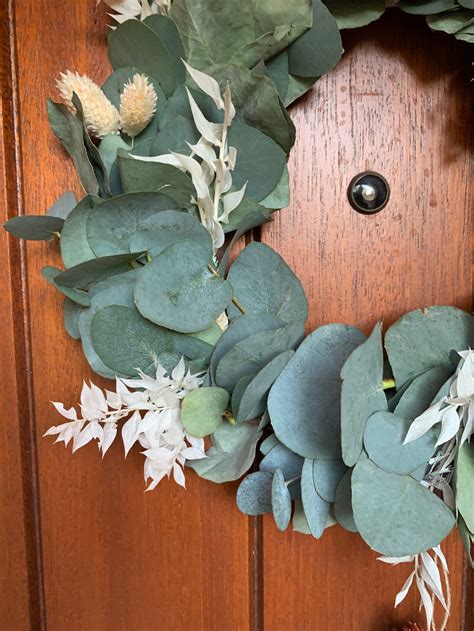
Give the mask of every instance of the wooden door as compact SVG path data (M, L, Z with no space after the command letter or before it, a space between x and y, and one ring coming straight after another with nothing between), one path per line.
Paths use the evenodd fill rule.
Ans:
M125 464L118 445L101 461L92 446L74 455L40 437L56 419L49 403L51 399L74 403L83 380L92 376L79 347L63 330L61 299L40 277L41 266L59 263L59 255L48 244L33 243L24 248L1 231L2 360L0 364L0 398L3 421L0 425L0 565L1 569L0 622L1 631L154 631L294 631L387 631L411 619L423 623L414 594L396 611L392 602L406 575L406 568L388 568L355 536L334 527L319 542L299 534L278 532L270 517L250 519L236 511L235 484L217 486L188 474L186 491L166 482L152 493L143 493L141 455L130 455ZM292 110L299 136L290 161L293 203L257 236L281 253L303 281L312 308L307 330L331 321L354 323L368 330L381 315L387 325L406 310L433 304L451 304L470 309L472 296L472 228L469 203L469 99L471 71L467 45L429 31L419 19L391 13L374 26L344 34L345 55L341 64ZM42 213L63 192L72 188L81 194L73 168L48 128L45 99L54 93L54 79L63 69L74 69L100 80L108 75L105 11L92 0L4 0L0 10L3 82L2 119L2 205L6 216ZM388 180L393 194L390 203L381 213L370 217L357 214L346 201L346 188L352 176L366 169L379 170ZM449 631L473 630L472 599L462 548L454 533L445 545L451 569L452 611Z

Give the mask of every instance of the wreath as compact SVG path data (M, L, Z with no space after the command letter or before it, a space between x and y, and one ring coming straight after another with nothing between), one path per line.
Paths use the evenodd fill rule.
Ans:
M101 88L88 77L67 71L57 80L62 103L48 102L50 126L72 158L87 196L78 202L73 193L64 193L45 215L15 217L4 226L17 238L58 241L65 269L43 268L43 277L64 295L64 324L70 336L78 340L93 371L116 382L114 391L84 383L78 409L52 404L67 421L46 431L76 451L94 439L104 455L120 431L126 455L137 443L145 456L144 473L149 491L170 474L184 488L184 466L216 484L244 478L237 491L237 507L249 516L272 512L278 529L292 528L319 539L334 523L360 535L385 563L412 563L413 568L395 601L398 605L415 583L431 630L435 598L449 614L448 568L439 544L456 525L469 557L474 535L474 444L474 317L454 307L436 306L406 314L383 333L380 321L368 337L354 326L327 323L304 337L308 306L303 287L282 258L264 243L250 242L231 263L232 247L245 233L271 220L272 213L289 205L287 158L295 139L295 129L286 108L336 65L342 53L340 29L366 25L385 12L385 0L350 3L339 0L247 0L239 5L206 0L104 0L114 12L108 51L114 72ZM399 10L425 15L429 26L471 43L474 38L473 0L400 0ZM257 447L263 456L255 467Z

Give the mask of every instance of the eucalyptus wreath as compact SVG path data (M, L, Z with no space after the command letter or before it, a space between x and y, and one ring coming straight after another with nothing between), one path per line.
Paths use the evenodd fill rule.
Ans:
M210 482L223 483L244 477L237 491L237 507L249 516L271 512L280 531L289 527L318 539L335 523L358 535L388 563L410 563L414 566L395 602L400 603L415 583L431 629L436 598L449 614L447 564L439 545L456 525L469 557L474 534L474 429L474 317L455 307L436 306L406 314L384 332L380 321L368 337L352 325L327 323L304 337L308 306L302 285L280 255L262 242L250 242L231 263L231 249L246 232L270 221L273 212L290 204L287 161L296 133L286 108L336 65L342 54L340 29L361 26L377 19L386 9L385 1L246 0L238 5L211 0L106 0L114 21L109 34L109 56L114 71L101 88L91 78L66 70L57 81L61 103L47 103L51 128L73 160L86 194L78 203L73 193L64 193L45 215L16 217L4 227L22 239L59 241L64 268L44 267L43 277L64 295L64 325L71 338L79 340L93 372L115 381L115 390L104 390L92 383L83 385L79 409L53 403L66 422L47 431L75 450L95 440L104 455L120 429L126 454L137 442L145 457L144 471L149 490L170 474L183 487L185 465ZM471 43L474 36L474 0L401 0L397 10L424 15L429 26Z

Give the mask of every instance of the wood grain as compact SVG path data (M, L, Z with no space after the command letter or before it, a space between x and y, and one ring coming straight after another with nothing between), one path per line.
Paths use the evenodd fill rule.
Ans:
M467 47L446 37L429 32L418 19L391 12L377 24L355 32L344 32L345 55L339 66L325 78L291 111L299 134L290 161L293 204L262 230L262 239L280 252L302 281L311 302L308 329L333 321L356 324L367 332L381 316L386 326L407 310L437 304L450 304L471 308L471 241L472 229L469 198L469 65L461 63ZM392 568L376 561L376 557L359 538L335 526L318 542L297 533L279 533L269 517L264 519L264 628L273 631L287 630L296 619L296 629L385 631L410 619L422 622L414 595L399 609L393 610L393 599L407 576L407 567ZM352 177L367 168L385 175L391 187L391 201L381 213L369 217L355 212L347 202L346 189ZM460 630L463 617L463 596L463 549L454 533L444 546L450 562L453 605L449 630Z
M41 266L60 264L58 253L49 244L28 244L28 269L36 432L38 445L45 595L49 631L117 630L186 629L248 629L251 612L252 535L247 518L235 509L235 485L219 486L201 480L189 472L186 492L166 481L155 493L143 493L143 456L136 452L125 461L118 443L102 462L93 447L74 455L40 436L58 420L49 402L57 399L71 406L78 400L82 379L94 378L83 358L79 343L69 340L62 326L62 299L40 277ZM55 94L54 79L63 69L79 70L100 81L110 72L105 51L107 30L104 10L95 11L95 0L66 3L56 0L23 0L16 5L16 28L19 72L18 89L23 145L20 167L24 183L24 213L42 213L63 192L73 186L80 195L72 165L49 130L45 108L46 98Z

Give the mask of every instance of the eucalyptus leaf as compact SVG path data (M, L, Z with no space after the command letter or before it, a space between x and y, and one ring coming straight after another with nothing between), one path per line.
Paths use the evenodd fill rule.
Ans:
M59 218L65 220L71 212L77 205L77 199L75 193L71 191L69 191L62 194L48 210L46 215Z
M303 505L301 500L295 500L295 506L293 515L292 526L293 531L301 533L301 534L310 535L311 533L304 510Z
M113 195L121 195L123 192L118 165L116 160L118 149L130 150L131 146L118 135L110 134L103 138L99 146L99 152L105 168L108 174L110 189Z
M167 370L171 370L178 361L182 357L196 369L202 369L207 363L212 347L204 342L190 336L183 335L155 325L141 316L136 309L124 306L109 306L97 311L93 317L91 327L92 343L98 355L105 365L113 371L130 376L135 376L137 367L147 374L154 374L158 362L163 364ZM165 359L172 357L175 363Z
M437 496L411 477L385 472L368 459L362 459L357 463L352 476L352 500L355 522L362 537L369 546L384 555L398 557L417 554L439 545L455 525L454 513Z
M246 375L239 379L232 392L231 405L232 411L234 418L237 418L238 411L241 399L246 389L249 384L254 378L256 374L249 374L251 375Z
M378 323L367 340L353 351L343 366L341 373L342 382L341 399L341 440L342 456L346 465L350 467L355 465L362 451L364 431L368 418L375 412L387 409L387 400L382 386L384 362L382 340L381 324Z
M352 0L350 3L345 0L325 0L325 3L330 12L336 19L339 29L356 28L366 25L378 19L385 12L386 6L385 0Z
M237 491L236 499L239 510L244 513L251 516L272 512L272 487L273 475L267 472L259 471L249 475L241 482Z
M209 368L211 380L214 382L216 369L218 364L224 355L240 342L254 335L263 331L279 329L284 326L284 322L280 319L270 314L252 315L246 314L238 317L233 320L220 339L213 352Z
M118 196L104 202L89 213L86 225L87 238L92 249L96 256L100 257L130 253L130 251L145 251L149 248L139 244L137 250L133 249L136 241L132 244L134 234L146 228L148 220L162 211L176 209L176 204L168 196L158 193L145 192L143 193L131 193Z
M47 280L47 282L64 294L67 298L81 306L86 307L90 306L90 298L87 292L78 289L65 287L57 284L55 280L62 272L62 270L48 266L41 269L42 276Z
M219 362L216 369L215 380L217 384L231 392L239 380L246 375L254 374L262 368L278 355L297 346L304 334L303 325L299 323L293 323L275 330L263 331L249 337L238 343L225 354Z
M24 215L15 217L4 223L4 228L15 237L28 240L41 240L50 241L60 234L64 224L64 219L55 216L47 215Z
M89 194L95 195L99 195L99 184L96 177L85 146L83 126L82 122L71 113L65 105L48 100L47 104L49 121L53 132L61 142L73 161L84 190Z
M155 31L144 23L137 20L127 20L109 33L109 57L114 70L124 67L133 67L158 82L167 96L171 95L177 86L176 67L170 53Z
M186 73L184 65L182 61L185 55L183 46L175 23L168 17L164 15L155 14L145 18L144 23L154 31L159 37L161 42L167 50L172 60L175 67L176 79L177 83L182 84L185 80Z
M314 480L313 463L313 459L305 459L302 471L301 484L302 499L304 510L309 528L312 535L316 538L320 538L324 531L330 507L330 503L324 500L318 493L316 489Z
M74 339L79 340L81 336L79 326L79 321L80 315L83 310L83 307L75 302L74 302L66 297L64 301L64 324L66 331L70 337Z
M301 476L304 463L304 459L300 456L296 454L279 442L273 434L274 438L275 444L270 448L260 463L259 467L261 471L266 471L273 474L277 468L281 470L286 481L292 480Z
M268 398L268 407L273 427L279 439L292 450L304 457L318 459L332 459L341 457L340 434L340 396L342 383L340 377L341 369L348 357L357 346L364 342L365 336L355 328L340 324L332 324L321 327L309 335L305 339L273 385Z
M290 75L289 78L287 95L284 101L285 108L294 102L303 95L310 90L317 79L316 77L301 77Z
M427 466L429 460L435 451L438 432L431 430L416 440L405 445L403 444L413 419L405 418L389 412L376 412L369 418L365 428L364 439L364 445L370 459L382 469L387 472L401 474L411 474L423 465Z
M106 378L113 378L116 376L128 376L127 374L118 370L114 371L104 364L97 353L93 345L91 329L93 316L101 309L113 305L119 305L134 308L134 286L141 270L136 269L117 276L114 276L91 287L89 293L91 300L91 307L81 311L78 324L80 333L83 351L86 358L94 372Z
M461 516L459 516L458 519L458 523L457 523L459 535L463 544L468 562L471 569L474 569L474 559L472 551L472 547L474 543L474 534L470 532Z
M181 422L188 433L194 436L201 438L207 436L215 431L222 422L223 415L227 407L229 400L229 395L227 391L222 388L214 387L202 387L192 391L183 399L181 409Z
M229 222L223 225L224 232L228 233L236 230L241 236L250 229L258 226L270 220L272 214L264 206L253 199L245 195L243 199L236 209L232 211L229 217Z
M343 50L338 26L336 21L321 0L313 0L313 26L288 47L289 72L293 75L310 78L319 77L331 70L340 60Z
M166 210L156 215L145 218L140 223L140 230L135 232L130 239L130 249L135 251L146 250L154 259L168 247L179 242L185 241L197 243L207 249L210 255L212 254L212 238L206 228L190 215L186 213L172 210Z
M413 311L403 316L387 330L385 337L385 345L397 386L401 387L405 382L434 367L442 367L453 372L450 356L452 350L464 350L474 345L474 317L469 313L453 307L432 307L428 309Z
M280 180L280 181L276 187L266 198L261 201L261 205L266 208L276 210L285 208L289 206L290 202L289 173L286 165Z
M346 472L347 468L342 459L333 459L331 460L313 460L313 481L316 492L325 500L331 503L335 501L335 495L337 487L343 476Z
M396 415L408 418L414 419L428 409L442 386L450 376L451 371L446 369L443 365L431 369L416 377L408 386L400 398L394 410Z
M131 157L120 149L117 158L123 189L125 193L149 191L159 192L165 194L173 200L179 208L189 208L191 204L191 198L196 194L190 177L186 174L173 166L151 162L144 162Z
M187 461L186 465L194 469L199 476L217 483L223 483L239 479L252 465L255 457L256 445L262 434L258 426L250 423L244 423L233 425L224 421L212 435L213 446L206 451L206 458L199 460Z
M417 15L431 15L455 8L457 4L456 0L401 0L397 6L404 12Z
M192 121L184 116L178 115L174 120L161 129L151 144L150 153L151 156L166 154L172 152L181 153L187 155L190 153L189 144L197 144L200 138L200 135Z
M95 255L91 248L87 238L87 220L92 210L101 203L101 199L93 196L85 196L79 203L70 213L67 218L62 229L60 242L61 254L64 264L68 269L84 262L95 258Z
M93 259L77 265L57 275L54 280L56 284L67 288L86 289L91 285L112 276L123 273L131 269L131 263L141 256L144 252L138 252L134 253L122 254Z
M288 49L286 49L266 62L266 70L275 87L282 102L284 103L288 93L289 79L289 72Z
M467 9L461 9L457 11L448 11L434 15L428 15L426 19L430 28L437 31L442 31L449 34L457 35L467 28L472 26L474 22L474 12Z
M280 441L279 441L274 433L272 433L264 439L260 445L259 450L263 455L267 455L276 445L281 445ZM302 463L302 458L301 461Z
M135 296L137 307L142 315L153 322L179 332L188 333L202 330L211 325L230 303L233 297L233 290L231 285L220 277L210 272L208 267L211 256L209 251L199 243L188 241L180 241L167 248L145 267L136 287Z
M300 282L294 273L281 257L267 245L261 243L251 242L238 256L229 270L228 279L234 288L235 293L243 303L247 313L272 313L287 322L306 321L308 313L308 303L303 289ZM229 317L237 315L235 307L229 307Z
M358 532L358 527L354 520L352 491L352 469L348 469L341 479L336 489L334 503L334 515L337 522L346 530L350 532Z
M274 382L290 359L294 354L294 350L289 350L278 355L259 371L247 385L241 397L236 416L237 421L241 422L257 418L262 415L266 408L267 397L270 389Z
M257 76L247 68L240 65L231 64L215 66L209 71L224 88L228 81L231 90L232 101L237 111L238 118L247 125L257 129L280 145L283 150L288 154L295 142L295 128L293 122L286 116L272 80L265 76Z
M273 516L278 529L282 531L286 530L290 522L291 516L291 498L290 493L286 484L282 473L280 469L277 469L273 476L271 491L271 500Z
M466 525L470 532L474 532L474 444L466 442L459 448L457 455L455 473L456 509L461 515Z
M235 119L228 131L228 145L235 147L237 151L236 165L232 174L234 186L239 189L247 183L246 194L257 201L263 200L273 191L280 181L286 162L287 157L285 151L273 140L257 129L244 124Z

